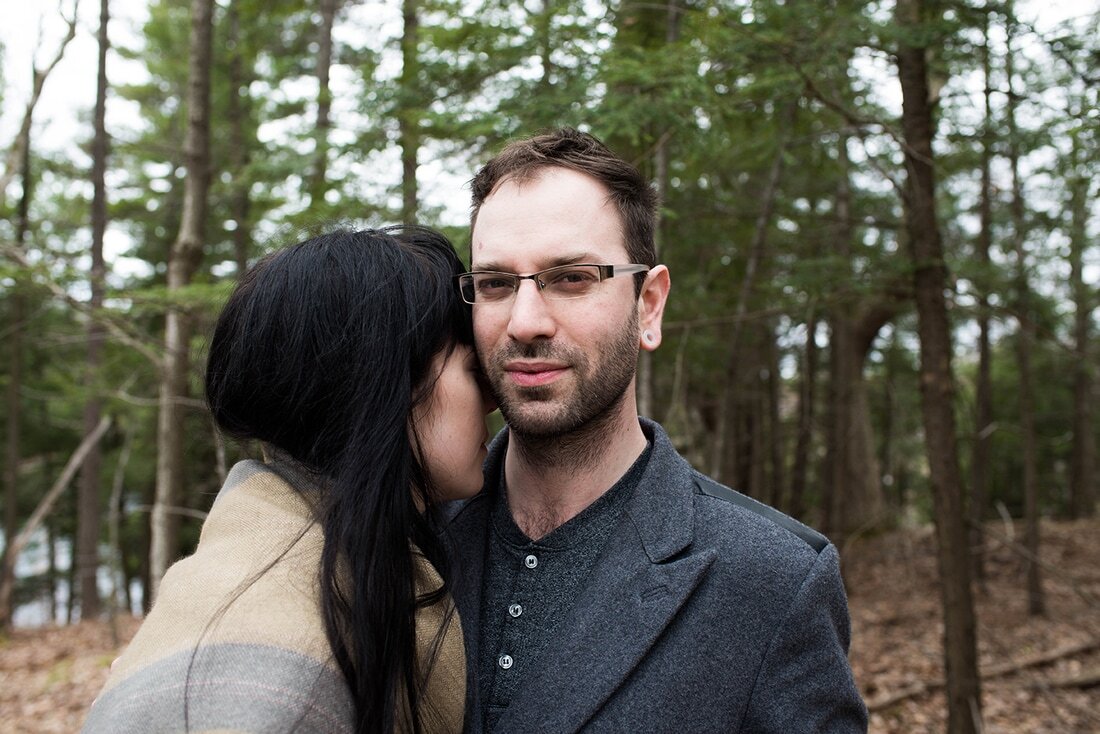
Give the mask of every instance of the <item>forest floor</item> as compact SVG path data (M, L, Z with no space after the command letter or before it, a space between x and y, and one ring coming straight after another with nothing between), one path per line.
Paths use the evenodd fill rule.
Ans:
M1100 733L1100 520L1042 524L1044 576L1047 610L1045 617L1028 616L1022 557L1010 547L990 538L985 589L976 595L983 680L983 713L985 734ZM875 734L909 734L946 731L940 645L942 625L931 529L894 532L853 544L844 552L853 628L852 660L857 680L872 712L870 731ZM107 622L91 622L66 627L17 630L0 644L0 733L77 732L118 651ZM118 638L128 641L139 622L129 617L118 619ZM1021 536L1019 527L989 524L990 534Z
M991 522L986 526L986 583L974 588L979 637L979 663L982 674L982 714L985 734L1060 734L1100 732L1100 520L1041 523L1041 566L1047 613L1042 617L1029 616L1025 582L1027 568L1019 551L1023 527ZM852 621L851 659L856 677L871 713L870 732L895 734L946 731L946 706L943 688L942 636L943 630L932 527L919 530L895 532L856 543L842 553Z

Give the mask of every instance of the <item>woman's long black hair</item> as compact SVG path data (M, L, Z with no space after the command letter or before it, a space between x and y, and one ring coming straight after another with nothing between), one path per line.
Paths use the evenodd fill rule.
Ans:
M321 602L328 638L356 703L356 732L421 731L424 713L419 696L428 671L418 669L415 624L416 606L438 601L444 590L416 599L412 543L444 574L445 561L440 544L420 510L437 499L410 434L412 408L428 396L436 375L430 374L434 355L459 343L472 344L470 313L454 286L454 276L464 269L447 238L427 228L398 227L379 230L331 232L288 247L263 259L244 276L222 311L210 344L206 380L207 401L218 425L227 435L270 443L318 475L324 490L317 512L325 537L320 571Z

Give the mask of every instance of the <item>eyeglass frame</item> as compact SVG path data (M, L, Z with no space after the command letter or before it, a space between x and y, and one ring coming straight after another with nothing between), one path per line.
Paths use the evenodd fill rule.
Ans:
M548 268L525 275L500 271L480 270L463 273L454 277L460 296L469 305L503 304L512 302L523 280L531 280L535 283L537 291L542 294L548 284L539 277L555 271L581 267L596 267L600 283L607 279L620 275L647 273L653 268L648 265L633 263L623 264L569 263ZM470 279L477 275L492 275L503 276L513 280L512 296L496 301L478 302L467 299L462 283L464 279ZM574 300L582 298L590 294L586 293L575 296L550 298L550 300Z

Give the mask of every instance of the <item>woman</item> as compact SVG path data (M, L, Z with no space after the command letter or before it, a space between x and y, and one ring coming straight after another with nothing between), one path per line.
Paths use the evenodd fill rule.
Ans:
M212 415L225 434L262 443L267 462L245 461L234 466L208 517L195 554L171 567L159 587L156 603L91 710L84 731L211 731L438 732L462 729L465 668L460 625L447 592L444 558L427 516L440 501L470 496L480 488L489 404L480 392L468 310L453 285L463 266L442 235L422 228L392 228L379 231L339 231L311 239L266 257L243 277L221 314L210 345L205 387Z

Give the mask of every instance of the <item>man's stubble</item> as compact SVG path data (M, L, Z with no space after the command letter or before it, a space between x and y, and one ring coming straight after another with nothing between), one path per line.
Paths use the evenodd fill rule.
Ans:
M607 431L612 430L620 407L635 376L638 354L638 313L634 310L627 322L600 353L595 363L581 349L558 346L551 340L537 340L527 345L512 341L485 361L489 387L509 427L511 437L524 460L532 467L575 473L599 463ZM576 384L570 395L557 397L564 403L550 414L524 408L554 400L559 388L555 385L516 388L509 384L503 365L516 358L560 360L569 364L576 378Z

